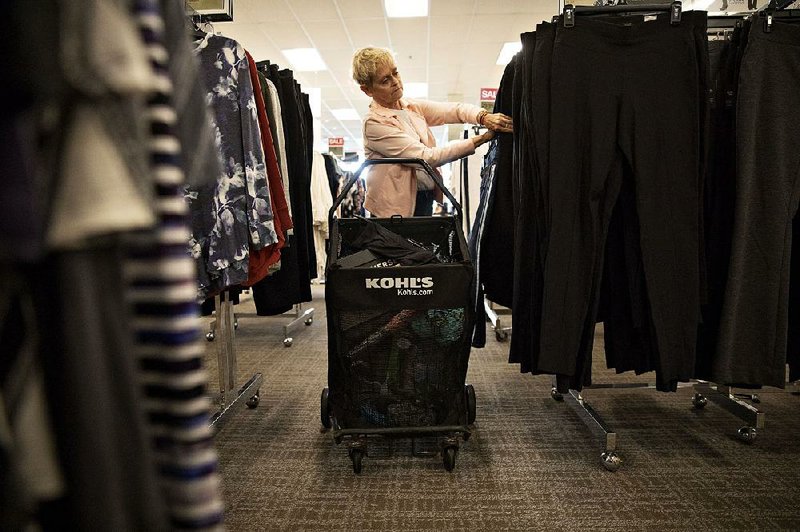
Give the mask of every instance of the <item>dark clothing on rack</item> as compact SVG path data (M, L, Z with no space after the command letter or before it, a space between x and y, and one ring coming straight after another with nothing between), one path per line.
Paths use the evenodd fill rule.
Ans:
M533 173L535 170L531 163L531 149L533 142L529 120L530 106L524 102L529 99L531 69L536 41L536 35L533 31L521 34L522 49L517 55L512 83L512 116L515 126L513 138L512 163L513 216L515 220L514 231L514 263L512 321L514 328L514 333L511 338L509 362L519 363L521 372L535 371L535 367L531 364L531 358L538 349L538 337L535 329L531 324L534 320L533 315L539 310L539 304L534 304L532 290L541 287L534 264L539 258L539 247L528 236L532 230L535 234L538 214L530 209L531 191L534 181ZM528 219L524 213L531 213L532 217ZM519 328L522 334L516 334Z
M697 99L700 89L696 65L698 54L694 39L695 26L705 24L705 13L687 12L677 28L665 20L643 23L640 18L621 17L607 21L580 19L573 28L560 28L553 50L552 91L560 97L551 101L551 115L560 117L551 123L548 243L544 275L540 370L568 375L576 374L580 341L594 317L590 313L595 305L608 223L621 186L620 159L631 167L635 182L644 269L659 348L661 381L693 377L699 302L698 224L699 122ZM636 54L625 52L635 45Z
M717 349L717 339L730 258L735 204L736 157L735 122L737 84L735 76L738 60L742 31L739 27L729 40L709 42L710 86L710 117L708 137L708 164L706 168L704 192L704 237L707 278L707 297L702 309L702 322L698 331L698 348L695 377L706 380L712 380L711 366Z
M737 161L736 206L731 263L723 308L717 356L713 366L714 381L725 384L757 384L784 387L789 321L790 280L792 269L793 219L797 214L800 197L800 151L795 147L800 134L800 106L797 101L800 78L800 26L775 20L769 33L763 31L760 24L753 24L741 64L736 120L737 136ZM793 375L798 377L798 368L793 367Z
M314 247L310 191L311 177L311 155L313 135L310 109L289 69L281 70L275 65L268 62L258 62L258 67L273 83L278 91L283 119L289 181L290 197L294 234L288 237L286 245L281 251L281 269L251 287L258 315L277 315L290 310L294 304L311 301L310 279L316 276L316 261Z
M514 250L513 246L515 218L512 166L513 148L513 135L501 133L493 140L485 157L481 173L480 198L475 220L469 234L469 251L476 267L476 286L475 301L476 325L473 340L473 347L483 347L485 343L485 320L484 295L490 300L511 309L513 298ZM512 86L517 55L505 67L493 110L511 116L513 112ZM485 269L480 268L483 263L489 266Z

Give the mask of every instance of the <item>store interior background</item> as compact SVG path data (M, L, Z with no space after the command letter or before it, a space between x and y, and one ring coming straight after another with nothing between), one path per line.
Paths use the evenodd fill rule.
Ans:
M752 446L735 438L742 421L717 406L693 410L691 387L669 395L645 388L587 390L586 398L619 434L624 466L614 474L601 467L600 446L579 416L564 404L550 399L550 377L524 375L507 362L509 345L490 336L486 348L472 350L468 382L475 383L479 410L472 438L462 446L454 472L445 472L433 442L422 442L423 450L434 450L434 456L416 455L409 440L375 439L361 475L354 475L345 444L336 445L329 432L320 431L319 397L327 377L324 284L314 286L315 323L296 333L291 349L282 347L284 317L256 317L250 300L240 306L236 343L240 384L257 371L265 374L258 408L238 410L217 436L229 530L553 530L787 530L800 528L800 444L798 440L800 395L777 389L762 390L761 408L768 414L768 428ZM504 67L497 62L502 46L559 12L558 0L430 0L428 17L388 18L382 0L235 0L234 22L213 24L214 31L237 40L258 60L269 60L293 70L304 91L312 96L317 149L326 152L328 137L343 137L347 153L362 150L361 123L370 102L349 77L353 50L370 44L393 49L408 95L478 104L480 88L498 86ZM597 381L623 385L651 381L654 375L615 375L605 368L602 334L595 339L594 356ZM305 72L291 63L282 50L315 47L325 67ZM216 376L216 344L207 343L207 358L212 387ZM439 143L464 132L460 127L434 129ZM684 9L715 9L708 0L684 2ZM470 170L470 182L477 187L480 178ZM416 83L427 83L427 92L418 93Z
M344 170L355 170L363 159L362 121L367 112L370 100L351 79L351 59L355 49L366 46L385 47L393 51L404 83L406 97L443 101L456 101L479 105L481 88L498 88L505 65L518 49L520 33L534 30L537 23L551 19L560 9L559 0L234 0L233 22L213 22L213 31L237 40L257 61L269 60L284 68L291 68L303 91L309 94L314 121L315 148L322 153L328 152L328 137L344 138L344 150L354 159L341 165ZM483 157L470 157L470 218L474 217L479 190L479 170ZM438 145L463 136L464 125L432 127ZM285 51L316 50L320 61L293 62ZM703 9L711 11L723 0L683 0L684 9ZM388 16L394 8L406 13L428 12L426 16ZM442 169L446 181L455 187L449 165ZM737 1L745 5L746 0L729 0L730 9L735 9ZM593 3L579 0L572 3L589 5Z

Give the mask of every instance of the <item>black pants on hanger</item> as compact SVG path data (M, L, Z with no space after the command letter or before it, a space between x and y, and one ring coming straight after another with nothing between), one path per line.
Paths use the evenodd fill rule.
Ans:
M533 184L533 174L535 170L531 162L533 140L531 133L529 99L531 71L536 40L536 32L527 32L520 35L522 48L516 57L513 81L513 95L512 116L514 124L512 173L513 177L515 222L514 239L514 266L512 320L515 331L511 338L509 363L520 363L520 372L529 372L535 369L531 362L531 356L536 342L530 325L534 308L531 304L530 283L528 279L534 271L533 258L536 253L533 240L536 213L530 208L529 191Z
M621 160L630 167L635 186L636 204L639 217L644 270L659 349L661 380L692 378L699 304L699 198L700 138L698 46L695 41L695 26L705 27L705 13L685 12L680 25L672 27L664 15L646 23L639 17L593 20L579 17L573 28L558 27L553 48L551 93L559 96L551 101L550 149L548 193L548 245L545 259L539 368L549 372L575 376L587 326L596 311L607 229L622 181Z
M784 386L788 329L793 223L800 200L800 152L797 148L797 140L800 136L800 106L797 101L800 73L800 26L774 21L771 33L764 32L759 23L752 26L740 68L736 123L737 131L737 164L736 207L732 256L724 303L717 356L713 366L713 377L719 383Z

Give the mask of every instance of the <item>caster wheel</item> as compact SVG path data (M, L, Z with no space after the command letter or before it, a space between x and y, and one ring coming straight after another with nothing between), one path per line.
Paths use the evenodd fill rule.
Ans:
M449 472L453 470L455 466L455 462L457 453L457 447L451 446L447 446L443 451L443 461L445 469Z
M496 340L499 342L503 342L507 340L508 339L508 335L507 331L497 330L496 329L495 334Z
M462 438L464 442L466 442L470 439L471 435L471 433L469 432L465 432L463 433L462 434Z
M605 469L611 472L615 472L621 467L622 463L622 459L616 452L612 451L606 451L601 454L601 463Z
M206 339L209 343L210 342L214 341L215 337L215 333L212 331L211 331L206 334Z
M757 394L753 394L751 398L751 402L755 404L761 403L760 398Z
M699 393L695 393L692 399L692 403L695 408L699 409L703 409L708 403L708 399Z
M304 323L307 326L311 326L313 322L313 318L309 318L305 320Z
M467 424L470 425L474 423L476 418L476 397L475 393L474 388L471 384L467 384L464 389L467 407Z
M738 439L746 443L753 443L755 440L757 435L757 431L754 427L745 426L738 429L737 434Z
M322 391L320 402L320 410L321 422L322 426L326 429L330 429L332 425L330 417L329 394L329 390L326 386Z
M552 388L551 389L551 398L556 401L560 402L564 400L563 394L557 391L558 390L554 387Z
M257 407L259 403L260 399L259 392L260 394L260 390L256 392L256 394L249 398L246 402L247 407L251 409L253 409Z
M340 445L343 440L343 437L341 436L337 436L333 438L336 445Z
M362 461L364 453L361 449L352 449L350 452L350 456L353 466L353 470L355 474L360 474L362 470Z
M234 319L233 324L234 329L238 329L238 319Z
M288 348L292 346L293 340L292 338L285 338L283 341L284 346Z

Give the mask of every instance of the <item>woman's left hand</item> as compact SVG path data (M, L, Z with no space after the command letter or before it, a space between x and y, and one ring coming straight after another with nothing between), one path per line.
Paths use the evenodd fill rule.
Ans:
M491 113L484 116L482 125L491 131L509 133L513 133L513 123L512 118L502 113Z

